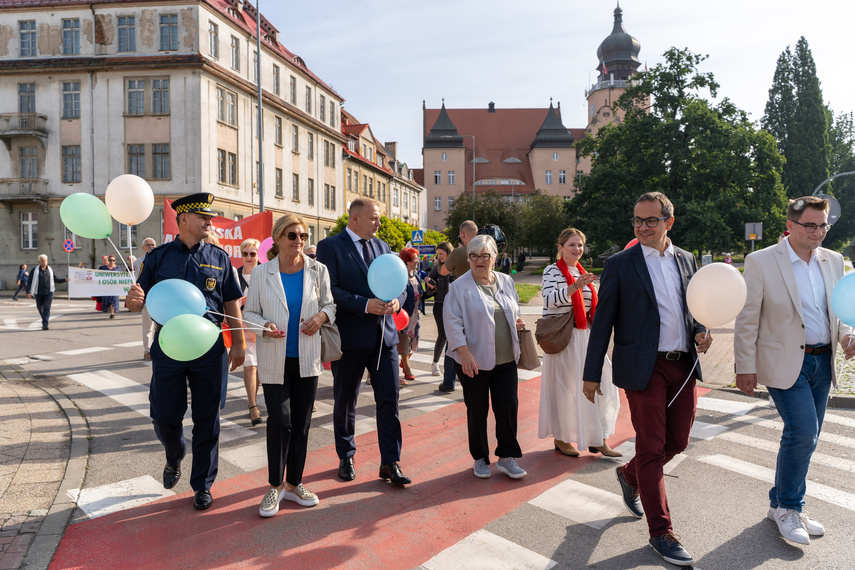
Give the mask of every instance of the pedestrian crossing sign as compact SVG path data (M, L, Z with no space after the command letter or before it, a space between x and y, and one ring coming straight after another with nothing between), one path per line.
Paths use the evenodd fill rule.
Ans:
M415 230L413 231L412 232L412 237L411 242L414 244L420 244L424 242L424 232L421 230Z

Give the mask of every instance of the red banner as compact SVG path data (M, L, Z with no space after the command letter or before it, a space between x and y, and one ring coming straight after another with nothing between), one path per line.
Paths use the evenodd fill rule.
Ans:
M271 211L265 211L236 221L221 217L214 217L212 222L221 247L229 254L233 266L238 268L242 265L240 245L246 239L253 238L261 241L271 236L273 220ZM164 229L163 244L172 241L179 232L175 213L171 206L171 201L164 198Z

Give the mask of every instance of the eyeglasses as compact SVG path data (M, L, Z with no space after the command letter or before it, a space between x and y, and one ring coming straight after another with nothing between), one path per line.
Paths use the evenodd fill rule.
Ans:
M810 223L804 224L794 220L791 220L792 222L801 226L805 228L806 232L811 233L816 233L817 229L821 229L827 232L832 228L832 224L824 223L826 224L818 224Z
M475 262L479 260L483 262L485 262L489 260L492 254L488 253L480 254L480 255L472 253L468 255L468 257L471 261Z
M668 219L667 215L666 217L652 217L643 219L641 218L635 217L630 220L632 227L637 228L641 228L643 224L650 228L654 228L658 226L659 221Z
M309 233L302 233L298 234L295 232L289 232L284 234L289 240L294 241L299 237L303 242L308 241L309 237Z
M114 262L117 260L114 258L108 258L108 261L110 262Z
M257 257L258 253L256 252L249 252L243 251L245 252L241 252L242 256Z

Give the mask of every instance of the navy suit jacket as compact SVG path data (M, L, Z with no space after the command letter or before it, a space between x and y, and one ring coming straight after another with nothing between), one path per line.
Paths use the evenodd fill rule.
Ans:
M398 341L397 331L391 315L379 316L364 312L369 300L376 298L369 287L367 278L368 266L347 231L343 230L337 234L320 241L317 246L316 259L328 268L332 293L336 306L336 323L341 334L342 350L368 350L376 347L377 329L382 320L384 326L384 338L386 346L395 346ZM377 238L369 240L375 256L391 253L391 249L386 242ZM397 299L402 306L406 298L406 289Z
M659 313L652 281L644 259L641 245L637 244L631 248L618 253L608 259L605 264L598 293L598 303L591 329L583 375L583 381L600 382L603 362L607 352L611 335L614 330L614 347L612 359L613 384L626 390L643 390L647 387L657 356L660 331ZM686 293L688 282L697 269L693 254L674 246L675 257L681 279L682 302L687 339L686 351L694 361L697 355L694 337L698 332L704 332L705 328L693 319L686 304ZM702 380L700 364L695 369L695 377Z

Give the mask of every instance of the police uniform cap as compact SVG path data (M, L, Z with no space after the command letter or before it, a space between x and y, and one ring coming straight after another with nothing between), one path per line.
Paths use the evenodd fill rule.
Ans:
M194 213L211 216L216 215L211 208L214 198L213 194L209 193L197 193L185 196L176 200L172 203L172 207L176 214L189 213Z

